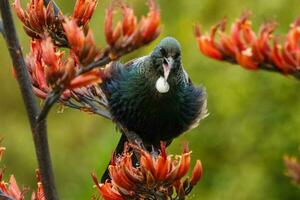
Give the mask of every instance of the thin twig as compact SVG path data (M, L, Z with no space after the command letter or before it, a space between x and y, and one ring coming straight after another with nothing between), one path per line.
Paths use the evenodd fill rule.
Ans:
M42 109L37 117L37 123L39 123L43 120L46 119L47 116L50 110L55 103L59 100L61 93L60 91L54 91L50 93L49 93L44 103L44 107L43 105Z
M39 108L38 103L33 92L32 87L23 56L15 28L11 12L10 5L8 0L0 0L0 7L3 23L4 30L6 34L6 41L11 57L23 99L27 113L31 128L35 146L36 154L41 175L41 179L45 193L46 199L51 200L59 200L58 195L56 190L49 149L48 145L47 136L46 120L41 121L38 125L36 122L36 117L40 111Z
M80 67L82 68L78 71L77 75L80 75L92 70L93 69L98 67L102 67L107 64L111 62L112 61L110 57L109 56L105 56L105 57L94 62L93 62L90 64L86 66Z

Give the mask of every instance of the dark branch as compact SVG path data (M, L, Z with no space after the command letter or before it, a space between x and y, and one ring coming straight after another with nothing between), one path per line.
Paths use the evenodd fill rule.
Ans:
M48 144L47 138L47 134L46 121L44 120L37 124L36 121L36 117L40 111L34 94L25 63L15 28L11 12L10 5L8 0L0 0L0 7L3 23L4 31L6 36L6 41L16 73L17 78L27 113L31 128L35 146L36 154L41 175L41 179L45 193L46 199L51 200L58 200L58 195L56 190L49 149Z
M81 67L81 68L78 72L77 74L80 75L92 70L93 69L99 67L101 67L111 62L112 61L110 57L109 56L105 56L105 57L94 62L86 66Z
M56 91L49 93L45 101L44 105L42 109L37 117L37 123L39 123L43 120L46 119L47 116L53 105L57 102L60 97L61 93L60 91Z

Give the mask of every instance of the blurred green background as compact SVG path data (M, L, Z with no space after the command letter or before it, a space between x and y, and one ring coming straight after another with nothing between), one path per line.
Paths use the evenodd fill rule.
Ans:
M234 199L247 200L293 200L300 199L300 191L284 174L284 168L282 158L284 154L299 155L298 148L300 144L300 103L299 82L292 78L265 72L250 72L242 69L238 66L233 66L203 57L197 50L196 41L193 35L193 24L197 22L201 23L203 30L207 30L225 15L231 23L243 11L248 9L253 11L253 25L256 31L259 25L266 20L275 19L280 24L277 33L286 33L290 24L300 13L300 5L298 0L278 0L268 1L258 0L246 1L228 0L224 1L210 0L158 0L161 10L162 33L160 38L168 35L176 37L182 44L184 66L194 82L206 86L209 97L208 101L209 117L202 121L199 127L178 138L167 150L171 153L180 153L183 143L188 141L190 148L193 152L193 165L196 159L201 159L205 170L203 179L193 192L189 199L216 200L230 200ZM110 155L116 144L119 136L111 122L96 116L69 109L65 110L63 114L59 114L57 106L49 115L49 139L58 189L62 199L90 199L91 195L95 193L90 173L96 171L99 177L108 163ZM11 63L3 38L0 38L0 82L0 135L5 138L1 145L7 147L7 151L2 163L6 168L6 175L14 173L20 185L29 186L35 188L34 172L37 165L34 152L32 139L19 90L13 77ZM104 45L103 30L104 9L110 1L101 0L91 22L97 42ZM146 13L145 1L137 0L129 0L129 4L133 6L139 15ZM19 36L25 53L28 52L28 39L18 21L16 22ZM159 39L152 44L129 55L124 61L136 57L148 54ZM59 0L58 4L65 13L71 13L76 0L68 1ZM28 1L23 0L23 6Z

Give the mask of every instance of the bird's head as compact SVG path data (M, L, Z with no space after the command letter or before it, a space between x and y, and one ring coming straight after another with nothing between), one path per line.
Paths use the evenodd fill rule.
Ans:
M154 70L158 76L159 77L156 82L156 88L160 93L164 93L168 92L170 87L168 81L169 80L177 76L177 73L182 70L180 70L182 66L181 65L181 48L179 43L175 38L169 37L167 37L160 41L160 42L155 48L151 55L151 60L152 58Z

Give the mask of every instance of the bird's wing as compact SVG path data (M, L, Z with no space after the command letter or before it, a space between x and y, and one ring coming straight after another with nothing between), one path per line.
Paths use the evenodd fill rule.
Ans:
M137 58L129 61L125 64L125 68L129 69L130 71L132 67L138 67L142 66L139 64L144 63L144 61L150 56L142 56L144 57Z
M191 79L190 78L184 68L183 67L183 72L185 81L190 85L192 85L193 84Z
M123 71L125 67L126 66L118 61L115 61L110 63L105 67L105 71L106 79L115 79L119 78L121 73L122 73L122 69Z
M139 68L144 61L148 58L148 56L145 56L131 60L124 64L123 64L119 61L115 61L110 63L106 68L106 74L108 78L118 78L122 72L123 71L129 71L135 68Z

